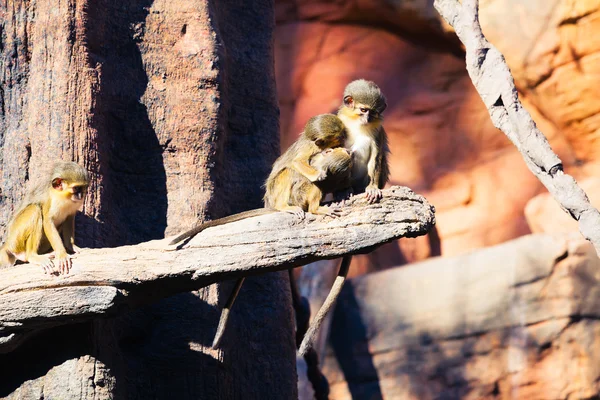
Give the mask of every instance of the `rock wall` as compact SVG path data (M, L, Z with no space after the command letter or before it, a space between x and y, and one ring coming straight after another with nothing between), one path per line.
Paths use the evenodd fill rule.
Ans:
M597 362L600 355L598 308L600 300L600 263L592 246L577 236L532 235L462 256L433 259L352 279L344 288L334 315L331 334L331 348L325 361L324 372L331 381L331 400L354 399L541 399L594 398L600 390L600 369Z

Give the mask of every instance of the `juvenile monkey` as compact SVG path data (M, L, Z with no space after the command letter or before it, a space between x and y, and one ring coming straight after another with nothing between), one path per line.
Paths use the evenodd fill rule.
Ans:
M347 150L340 147L346 139L344 124L334 115L326 114L310 118L300 138L282 155L275 162L265 184L264 208L248 211L200 224L176 237L170 244L173 245L193 236L207 228L277 211L284 211L303 216L305 211L317 214L337 215L337 210L319 205L324 194L348 188L351 183L350 179L352 159ZM223 335L231 308L244 281L244 278L238 280L223 309L212 347L217 347Z
M343 146L346 139L346 134L344 126L340 119L332 114L323 114L312 118L308 121L302 134L274 163L270 174L265 183L264 208L246 211L222 218L197 225L191 229L179 235L168 244L174 245L194 236L207 228L266 214L276 211L285 211L303 217L305 211L316 214L336 215L336 210L320 206L322 193L314 190L319 188L299 184L305 177L310 183L324 180L327 175L327 170L322 168L323 164L311 166L310 162L313 156L325 149Z
M312 183L308 179L291 169L285 169L291 173L289 193L282 193L283 196L287 196L289 203L295 206L288 206L303 210L307 210L312 213L334 215L327 207L320 206L321 201L325 194L349 187L351 182L350 178L352 163L352 158L347 149L339 147L332 149L326 149L314 155L311 159L310 166L321 172L325 172L326 178L319 182ZM239 278L223 309L212 346L214 348L218 347L224 333L230 311L245 279ZM295 282L291 268L289 275L292 290L295 290ZM311 329L318 330L318 328L311 325Z
M343 102L338 111L338 116L345 126L347 131L346 148L351 149L353 161L352 176L352 190L355 194L366 192L367 201L372 204L382 199L382 191L389 178L389 170L388 157L389 151L387 135L382 125L383 113L387 106L385 97L374 82L361 79L349 83L344 90ZM343 257L338 274L331 290L306 333L299 348L299 354L303 356L312 346L322 322L335 303L341 291L348 272L352 257L348 255Z
M367 200L371 203L379 201L383 195L381 191L389 179L389 168L388 157L389 151L387 135L382 125L383 119L383 113L387 106L385 97L374 82L361 79L349 83L344 90L343 102L338 111L338 116L347 129L347 138L345 142L345 147L352 150L353 157L352 188L354 193L366 192Z
M45 273L58 273L67 274L72 266L70 254L74 254L76 250L74 243L74 220L77 210L81 208L89 183L88 175L85 169L73 162L58 162L53 166L50 176L42 181L29 192L9 222L5 242L0 249L0 267L13 266L17 260L41 265ZM54 250L54 255L44 254Z

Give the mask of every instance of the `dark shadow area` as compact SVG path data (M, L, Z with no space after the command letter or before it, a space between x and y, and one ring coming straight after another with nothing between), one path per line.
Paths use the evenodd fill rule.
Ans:
M368 334L366 325L361 316L351 280L344 286L333 315L330 336L330 340L335 356L347 382L353 399L383 399L383 394L379 382L379 375L372 360L372 356L368 348Z
M148 240L162 238L167 224L167 201L166 174L162 158L163 149L148 115L148 111L141 100L148 84L148 78L138 45L143 39L146 18L153 0L138 0L125 3L109 0L90 2L88 9L89 18L95 21L88 24L88 45L91 64L99 69L99 89L90 126L97 130L96 143L100 169L93 175L98 181L100 199L96 201L100 208L96 217L99 222L95 226L82 228L84 232L83 245L93 247L133 244Z
M4 398L16 390L27 381L42 377L47 374L49 370L63 363L68 360L80 357L86 354L90 354L92 349L92 335L91 322L61 326L42 331L13 351L6 354L0 354L0 366L2 366L2 379L0 379L0 397Z
M202 376L202 371L214 371L223 370L222 362L200 351L200 345L209 347L215 333L220 309L210 305L192 293L184 293L169 298L153 305L137 309L113 319L99 320L94 323L94 332L97 337L102 337L102 343L95 348L95 356L109 367L111 373L116 379L116 386L113 392L115 400L124 399L155 399L186 398L186 391L193 393L210 393L211 388L219 387L221 376L215 373L212 377Z

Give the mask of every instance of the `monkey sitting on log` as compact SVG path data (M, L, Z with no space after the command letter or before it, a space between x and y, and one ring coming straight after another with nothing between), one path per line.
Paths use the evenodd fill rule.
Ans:
M45 273L51 274L55 273L68 274L73 264L70 255L75 253L77 249L74 243L74 220L76 212L82 207L89 183L88 175L86 170L74 162L58 162L53 166L50 176L44 179L29 192L9 222L5 242L0 249L0 267L6 267L14 265L16 260L41 265ZM54 254L47 254L52 250Z
M310 119L298 140L281 156L275 162L271 172L265 183L266 190L264 200L265 208L247 211L197 225L192 229L177 236L169 245L174 245L193 236L207 228L277 211L286 211L303 218L305 212L335 216L339 215L339 209L320 206L324 195L350 187L350 179L352 159L348 151L340 147L346 139L344 124L333 114L323 114ZM217 347L223 335L230 310L245 279L241 278L237 282L223 310L212 346ZM291 284L294 285L293 276L290 271Z
M383 113L387 106L385 97L378 86L373 82L361 79L350 82L346 87L343 94L343 101L338 111L338 116L346 128L347 136L344 146L351 150L353 159L351 192L355 194L365 192L369 203L374 203L382 199L382 191L389 178L389 168L388 157L389 151L387 135L382 125L383 119ZM320 326L325 317L335 303L341 291L348 272L352 257L348 255L343 257L338 274L331 290L306 333L299 348L299 354L304 356L313 344Z
M315 191L319 186L311 187L310 183L324 180L328 172L324 169L318 169L310 165L311 158L325 149L341 147L347 138L344 126L338 117L332 114L323 114L312 118L308 121L301 135L274 163L270 174L265 182L264 208L250 210L200 224L180 234L168 244L174 245L190 238L207 228L279 211L289 212L303 218L304 213L336 215L337 210L320 206L322 191ZM331 190L343 190L346 186ZM313 189L305 192L300 190Z

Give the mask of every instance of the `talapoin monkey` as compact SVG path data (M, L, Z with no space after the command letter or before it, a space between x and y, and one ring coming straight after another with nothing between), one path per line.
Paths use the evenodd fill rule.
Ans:
M207 228L276 211L290 212L302 217L305 211L317 214L336 215L337 211L320 205L324 193L337 191L349 187L351 158L346 150L338 149L321 153L322 149L341 146L346 138L345 129L341 121L335 115L325 114L311 118L297 141L291 145L286 152L275 161L270 174L265 183L266 190L264 200L265 208L261 209L251 210L201 224L176 237L170 244L176 244L194 235ZM244 280L239 278L223 310L212 347L217 347L223 335L230 310ZM292 273L289 278L293 279Z
M352 191L356 194L366 192L368 203L374 203L382 199L382 191L389 178L389 170L388 157L389 151L387 135L382 125L383 119L383 113L387 106L385 97L374 82L361 79L352 82L347 85L343 94L343 102L338 111L338 116L345 126L347 131L346 148L351 149L353 161L352 176ZM338 274L331 290L307 331L299 348L299 354L303 356L312 346L322 322L335 303L341 291L347 275L352 256L343 256Z
M291 180L291 184L289 198L290 203L303 210L314 211L321 214L330 214L320 209L326 208L319 205L325 194L329 193L349 187L350 183L350 179L352 160L348 150L339 147L332 149L328 149L316 154L312 157L310 165L318 171L324 171L326 174L326 178L319 182L312 183L307 178L294 171L290 173L294 176ZM245 278L239 278L223 309L212 346L214 348L218 347L223 335L228 319L231 308L240 290ZM295 282L291 268L289 272L290 284L293 291L295 288ZM298 312L296 305L295 308Z
M302 176L312 182L316 182L325 178L326 172L310 166L310 161L313 156L325 149L343 146L346 139L346 134L344 126L338 117L331 114L323 114L312 118L308 121L300 137L274 162L271 172L266 181L265 186L266 191L263 199L265 208L250 210L200 224L174 238L168 245L174 245L194 236L207 228L266 214L276 211L283 211L292 213L302 217L305 211L316 214L329 214L336 211L326 207L321 207L319 202L309 201L304 204L299 204L298 199L308 199L308 193L292 192L292 187L300 181ZM304 190L310 186L303 186Z
M77 210L81 208L89 183L88 175L85 169L73 162L58 162L53 167L50 175L38 183L27 195L9 222L5 242L0 249L0 266L13 266L17 260L38 264L43 268L45 273L56 273L67 274L72 266L70 254L75 253L76 248L74 244L74 220ZM54 255L44 254L54 250Z

